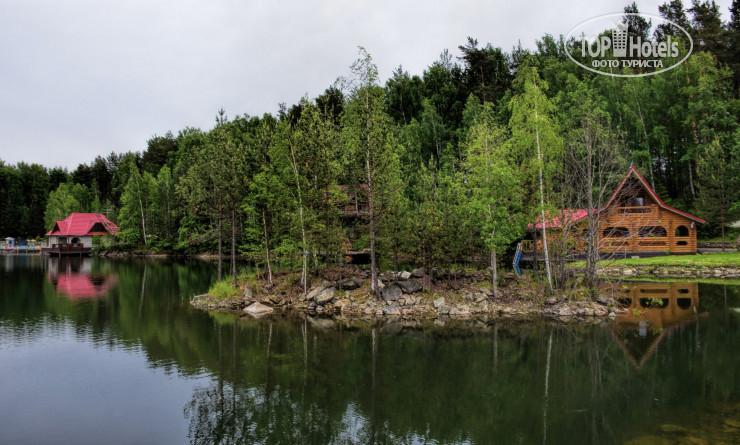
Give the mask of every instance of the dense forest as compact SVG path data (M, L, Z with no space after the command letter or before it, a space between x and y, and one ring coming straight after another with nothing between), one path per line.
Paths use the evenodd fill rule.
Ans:
M694 53L677 68L654 76L622 78L591 74L568 59L565 48L580 44L545 34L532 50L515 47L509 52L471 38L459 47L459 57L446 50L420 74L410 74L400 67L382 84L370 54L362 48L350 70L316 98L305 97L292 106L282 104L277 115L230 117L219 109L213 129L188 128L150 138L144 151L100 156L72 171L35 165L0 163L0 235L38 237L72 211L102 212L119 225L118 248L187 253L223 251L246 255L269 268L271 259L302 258L302 278L321 263L342 261L348 249L369 249L389 264L406 259L422 265L446 267L463 262L493 262L524 234L526 225L547 209L586 208L586 200L609 193L631 164L636 166L666 203L707 219L700 236L717 236L740 212L740 0L734 0L726 24L716 3L695 1L689 7L672 0L656 12L686 28L694 40ZM630 25L645 41L667 31L642 20ZM624 12L639 12L634 2Z

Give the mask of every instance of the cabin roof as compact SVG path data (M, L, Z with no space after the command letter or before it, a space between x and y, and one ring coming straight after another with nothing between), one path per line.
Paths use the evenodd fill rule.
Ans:
M84 213L74 212L62 221L57 221L52 229L45 236L75 236L98 235L115 235L118 231L118 227L101 213Z
M667 205L663 202L653 189L635 167L631 166L620 183L612 194L607 203L602 209L610 207L624 186L627 180L631 176L635 176L640 182L644 188L650 195L658 205L664 209L688 218L698 223L704 224L706 221L702 219L677 209Z
M561 228L564 223L575 223L587 217L588 213L586 209L567 209L563 210L559 210L556 215L551 217L549 210L545 212L545 216L547 224L547 227L554 228ZM542 218L540 215L537 219L535 224L529 224L528 228L532 230L533 228L538 229L542 229Z

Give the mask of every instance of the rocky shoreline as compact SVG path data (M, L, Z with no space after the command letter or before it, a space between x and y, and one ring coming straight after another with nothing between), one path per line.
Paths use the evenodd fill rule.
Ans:
M694 278L702 278L735 279L740 278L740 268L730 267L686 266L652 266L646 265L641 267L627 266L610 266L597 269L597 275L605 277L616 278L675 278L679 279Z
M277 311L296 311L319 316L376 319L394 318L424 320L451 318L500 317L582 319L614 317L624 311L612 297L601 295L596 301L559 297L543 298L544 293L535 282L525 278L504 277L499 296L495 296L490 287L490 273L457 271L453 281L430 288L422 289L423 271L417 269L410 272L393 273L388 271L380 275L381 299L377 299L370 293L368 277L361 273L345 279L320 281L312 286L305 294L270 288L257 290L254 286L244 286L244 294L236 297L220 299L205 295L194 297L190 304L197 308L207 310L242 311L258 317Z

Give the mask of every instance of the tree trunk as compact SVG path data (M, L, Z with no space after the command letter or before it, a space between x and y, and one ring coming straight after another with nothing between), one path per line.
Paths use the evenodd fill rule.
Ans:
M533 231L533 253L534 269L539 272L538 250L538 233L535 226L535 228Z
M222 247L222 218L223 220L222 212L223 208L221 199L219 198L218 224L218 255L217 253L218 259L218 281L221 282L223 274L222 264L223 260Z
M233 278L233 282L232 283L235 288L237 285L237 279L236 256L236 231L235 210L233 207L231 210L231 224L232 228L231 247L231 270Z
M373 185L370 164L370 157L369 146L366 155L366 170L368 182L368 197L369 201L368 205L369 219L371 267L371 289L375 294L377 299L380 299L380 293L378 287L378 277L376 264L375 245L375 218L373 198Z
M307 293L307 248L305 227L300 182L295 156L292 143L290 146L292 161L292 165L296 182L297 193L299 204L299 212L302 237L302 247L303 251L301 253L303 258L302 265L301 284L303 288L304 294Z
M536 141L539 165L539 181L541 214L542 222L543 245L545 265L548 283L551 292L553 288L552 281L549 258L548 249L546 227L546 222L544 208L544 195L543 172L543 162L540 145L539 134L538 128L536 131ZM537 111L535 108L535 119L537 119Z
M262 214L263 218L263 223L265 242L266 267L267 271L267 276L269 284L272 285L273 283L273 279L272 275L270 259L269 242L269 236L267 228L265 212L263 208Z
M494 298L497 298L499 295L497 281L497 264L496 251L492 249L490 259L492 271L492 283Z

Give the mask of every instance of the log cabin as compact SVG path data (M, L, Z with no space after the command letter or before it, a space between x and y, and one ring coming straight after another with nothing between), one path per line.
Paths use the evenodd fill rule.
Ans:
M661 199L635 167L631 167L616 188L605 205L592 213L598 220L598 249L600 253L614 253L627 254L638 253L695 254L697 250L697 226L707 221L667 205ZM585 248L582 235L589 215L586 209L568 209L559 211L551 217L546 214L546 229L554 229L552 235L553 241L563 237L562 233L569 233L573 239L571 246L574 251L583 252ZM542 222L540 217L535 223L528 226L529 232L540 231L542 227ZM525 240L522 244L523 251L534 251L533 240ZM541 239L536 243L539 251L542 247Z

